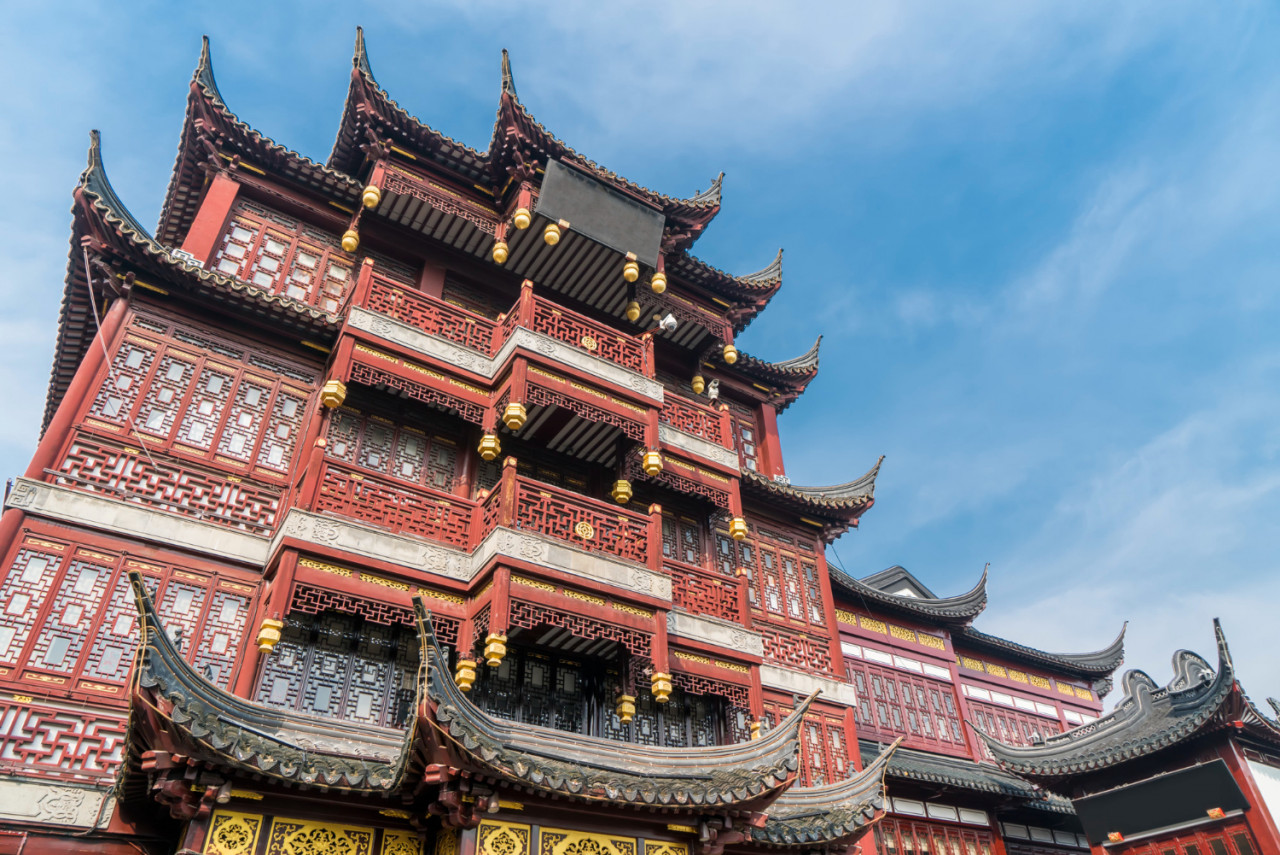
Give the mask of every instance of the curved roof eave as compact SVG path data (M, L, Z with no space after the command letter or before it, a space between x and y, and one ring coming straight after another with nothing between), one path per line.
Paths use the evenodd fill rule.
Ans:
M988 568L985 567L976 585L965 593L945 598L919 598L892 594L869 585L834 567L829 565L829 573L836 586L863 600L869 600L908 615L944 622L966 624L971 621L985 609L988 600L987 593Z
M956 640L969 646L1012 657L1035 664L1066 671L1081 678L1092 679L1111 674L1123 661L1125 636L1127 629L1127 620L1116 638L1106 647L1092 652L1080 653L1054 653L1041 650L980 631L972 627L965 627L957 636Z
M1024 747L1008 745L970 724L1003 768L1027 778L1052 781L1109 768L1159 751L1223 724L1225 720L1241 720L1257 734L1275 744L1280 744L1280 726L1258 713L1239 689L1229 648L1219 621L1213 621L1219 666L1214 671L1202 657L1181 649L1173 655L1173 678L1160 689L1146 673L1132 669L1123 676L1124 696L1112 712L1096 721L1050 737L1040 744Z

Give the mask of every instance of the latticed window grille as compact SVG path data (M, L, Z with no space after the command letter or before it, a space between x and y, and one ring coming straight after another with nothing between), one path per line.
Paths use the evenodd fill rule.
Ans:
M1048 737L1062 732L1062 725L1056 720L1029 714L977 701L971 698L966 702L975 724L991 735L1008 744L1024 746L1030 746ZM993 759L985 743L981 743L985 759Z
M887 817L874 828L877 850L884 855L993 855L993 838L991 832L930 822L910 821Z
M502 718L624 742L671 747L708 746L743 740L749 736L747 713L734 708L719 696L689 693L676 686L667 704L658 704L645 686L634 690L636 711L632 722L623 724L616 712L616 697L623 683L622 669L602 660L579 658L544 649L529 650L512 647L499 666L492 668L483 665L477 666L477 679L470 698L486 712Z
M859 730L887 737L905 736L908 743L955 752L965 750L964 734L952 686L944 682L916 676L854 660L846 660L849 677L854 684L858 699L855 714Z
M699 567L703 566L703 526L697 519L664 512L662 523L663 547L663 558Z
M317 377L316 372L281 360L262 348L217 344L180 327L139 315L115 350L111 363L85 418L85 426L146 444L149 450L161 449L240 472L253 471L279 479L288 474L306 407Z
M220 273L238 278L266 291L286 296L332 313L338 311L354 284L360 256L343 252L337 237L308 226L295 219L246 200L236 202L230 220L210 265ZM412 283L412 270L378 255L374 262L381 274L407 285Z
M759 429L754 409L745 406L733 400L727 400L732 419L734 448L738 452L740 467L754 472L759 470Z
M809 712L801 726L801 766L800 771L801 785L807 787L819 786L844 780L853 774L854 770L849 751L849 742L843 719L823 712ZM793 709L786 705L768 701L764 704L766 728L776 727Z
M288 615L282 637L273 655L266 658L256 694L257 701L306 713L383 727L401 727L412 710L419 656L417 635L406 626L375 623L356 615L325 611L315 615L295 611Z
M1259 851L1255 840L1247 825L1239 821L1226 821L1195 830L1187 830L1180 833L1166 835L1130 844L1107 848L1123 855L1255 855Z
M138 639L137 611L126 573L132 569L143 573L167 631L178 641L185 656L213 682L226 687L246 629L253 587L218 575L205 573L49 538L29 536L11 550L0 590L0 663L17 681L92 693L96 699L126 701L124 689Z
M734 543L725 530L716 530L716 564L722 572L731 572L738 566L748 571L748 597L751 607L762 612L762 616L801 621L820 627L826 623L823 587L813 537L801 532L789 533L752 525L748 540Z
M429 433L342 407L334 411L330 422L325 450L326 456L401 480L447 492L455 487L458 456L458 440L452 437Z

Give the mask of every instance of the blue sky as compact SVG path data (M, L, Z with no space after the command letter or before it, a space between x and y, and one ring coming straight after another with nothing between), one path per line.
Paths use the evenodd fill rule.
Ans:
M726 170L724 208L695 251L724 270L752 272L786 247L784 289L739 343L765 359L795 356L824 332L823 373L781 420L788 471L796 483L826 483L859 475L885 453L875 509L835 547L841 563L860 576L900 562L942 595L967 589L990 560L992 602L979 627L1052 650L1101 648L1131 619L1128 664L1167 679L1169 654L1180 645L1211 653L1210 617L1222 617L1245 683L1257 698L1280 691L1280 660L1272 655L1280 563L1280 58L1280 11L1269 3L888 3L792 4L735 2L601 4L568 0L559 3L213 4L96 4L12 7L0 36L0 67L9 83L0 94L0 225L10 257L0 281L0 357L9 417L0 423L0 473L20 474L35 444L66 261L70 196L92 128L101 128L108 170L119 193L143 223L154 223L174 158L188 84L203 32L211 35L217 80L233 111L273 139L320 161L329 153L346 90L355 25L365 26L375 74L396 100L437 130L484 149L497 105L499 48L510 48L521 100L554 133L594 160L664 193L689 195Z

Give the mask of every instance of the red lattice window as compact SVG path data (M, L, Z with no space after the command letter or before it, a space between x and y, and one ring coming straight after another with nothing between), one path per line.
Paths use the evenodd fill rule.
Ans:
M117 554L32 536L17 545L0 589L0 668L9 680L124 699L124 688L138 639L136 610L127 577L129 569L144 573L167 630L180 640L182 652L213 682L226 687L244 634L253 588L215 575L196 573L169 565L147 563Z
M455 488L458 456L458 443L456 439L427 433L377 417L342 408L333 412L327 435L326 456L349 463L368 471L384 474L394 479L447 492Z
M124 716L93 708L36 703L6 699L0 700L0 775L38 776L62 780L102 782L113 778L122 760L127 722Z
M1004 743L1022 746L1030 746L1048 737L1062 732L1061 724L1056 720L1033 715L970 699L966 703L975 724ZM993 759L986 745L982 743L983 756L987 759Z
M734 447L738 454L740 466L744 469L755 472L759 470L759 428L754 409L745 406L735 401L727 400L731 416Z
M834 716L811 712L806 716L801 728L801 751L800 786L809 787L820 786L844 780L854 773L854 767L849 754L849 742L843 720ZM775 727L791 712L791 708L777 703L766 702L764 706L766 727Z
M288 474L315 374L278 361L272 356L223 344L213 349L208 342L174 328L166 335L129 331L116 349L109 368L87 413L86 426L107 431L131 441L142 441L150 451L161 449L239 472L251 471L281 480Z
M662 520L663 554L665 559L699 567L703 565L703 526L698 520L683 516L679 516L664 511Z
M803 621L819 628L826 625L823 585L813 538L801 533L790 534L751 525L749 538L735 546L726 532L717 531L717 564L724 572L735 562L749 572L749 601L752 608L761 611L764 618L774 616L792 621Z
M908 743L951 752L966 751L963 728L958 711L953 688L950 684L880 667L859 661L845 659L849 677L854 684L858 700L855 712L858 729L887 737L906 736Z
M1120 855L1256 855L1259 851L1255 840L1246 823L1237 821L1229 821L1204 827L1198 830L1163 836L1110 850Z
M985 831L929 822L903 820L886 817L874 827L877 850L882 855L992 855L994 847L992 833Z
M354 283L360 257L343 251L337 237L304 225L299 221L245 200L236 203L221 242L210 263L219 272L245 281L269 292L283 295L334 314L340 309ZM387 259L377 256L376 264L380 272L406 284L412 283L412 270Z

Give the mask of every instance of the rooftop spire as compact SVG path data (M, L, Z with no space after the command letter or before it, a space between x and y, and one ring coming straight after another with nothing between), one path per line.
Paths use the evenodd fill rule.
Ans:
M509 94L514 98L518 98L510 63L508 52L505 48L502 51L501 71L502 75L502 93Z
M356 31L356 38L352 62L354 68L366 75L373 77L366 50L362 27L357 26Z

